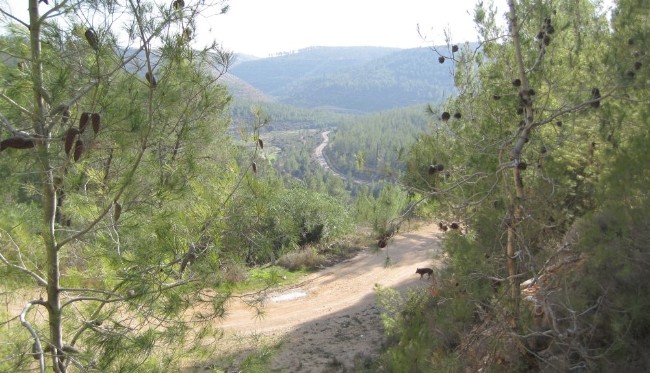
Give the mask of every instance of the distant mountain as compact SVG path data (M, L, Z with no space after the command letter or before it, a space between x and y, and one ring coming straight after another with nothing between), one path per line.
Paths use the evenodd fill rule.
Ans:
M270 95L281 95L285 86L308 78L315 77L368 63L374 59L390 54L398 50L394 48L370 47L311 47L296 52L275 57L263 58L241 62L230 69L230 73L246 81Z
M241 63L253 61L261 58L252 55L244 54L240 54L238 53L234 55L234 57L233 62L231 67L233 67Z
M220 82L226 86L227 86L230 92L235 98L242 99L246 101L257 102L271 102L273 99L260 90L243 80L231 74L227 73L220 78Z
M231 68L229 72L282 103L304 107L313 107L329 108L341 111L371 112L418 104L439 102L455 93L453 82L451 63L439 64L438 55L428 48L404 49L373 47L313 47L283 56L242 61Z

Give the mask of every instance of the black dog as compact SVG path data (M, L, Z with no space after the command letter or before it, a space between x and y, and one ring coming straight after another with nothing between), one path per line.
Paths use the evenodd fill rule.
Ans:
M417 268L416 272L418 275L419 273L422 279L423 277L424 274L428 274L428 278L431 278L433 271L431 268Z

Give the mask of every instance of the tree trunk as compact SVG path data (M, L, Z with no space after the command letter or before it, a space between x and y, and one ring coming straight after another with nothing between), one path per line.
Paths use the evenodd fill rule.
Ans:
M515 198L512 202L513 212L509 226L508 224L507 259L507 264L513 301L517 305L519 304L520 292L520 280L517 262L518 254L516 245L518 232L517 227L523 218L523 209L522 205L525 195L523 187L520 165L521 161L520 157L525 144L527 141L534 123L534 113L532 105L532 100L529 89L529 84L523 60L515 0L508 0L509 12L509 22L513 45L514 45L516 62L518 73L518 78L521 82L519 94L520 101L523 108L524 124L516 143L511 153L511 158L514 163L513 171L513 181L515 192Z
M37 154L40 165L43 199L42 234L46 252L47 292L48 325L49 329L53 368L55 372L65 372L65 367L63 363L63 342L59 278L60 280L59 257L55 234L55 220L57 203L56 192L52 169L49 158L50 130L46 120L47 105L44 94L40 36L41 32L41 23L38 6L38 0L29 0L30 28L30 38L32 69L32 78L35 109L33 121L34 134L37 139Z
M52 347L54 372L65 372L65 369L62 357L63 353L62 349L63 345L62 326L59 278L60 278L59 263L59 255L55 244L51 239L46 243L47 257L47 279L48 283L47 288L47 307L48 311L50 336Z

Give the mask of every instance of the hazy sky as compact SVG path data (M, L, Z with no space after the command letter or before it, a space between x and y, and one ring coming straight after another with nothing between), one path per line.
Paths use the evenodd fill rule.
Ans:
M231 8L227 14L201 19L195 36L197 44L209 44L215 40L228 50L262 57L312 46L382 46L404 48L437 45L445 43L444 31L449 29L454 43L476 40L476 31L472 20L474 8L478 0L227 0ZM0 0L0 5L26 17L26 0ZM502 21L506 6L506 0L493 0ZM419 35L417 30L418 24L425 39ZM610 7L613 0L603 0ZM172 0L155 0L164 4ZM487 5L492 0L484 0Z
M443 30L451 29L453 40L459 42L476 39L476 33L472 20L474 7L477 0L230 0L230 9L227 14L210 18L210 35L228 50L264 57L274 53L299 49L310 46L383 46L405 48L444 43ZM417 31L418 23L422 34L431 41L425 42ZM505 0L495 0L496 4L505 4Z
M476 41L477 35L473 21L474 7L481 0L229 0L230 9L227 14L211 18L207 30L211 40L217 40L225 48L234 52L251 54L262 57L279 52L284 52L312 46L382 46L406 48L444 44L444 29L451 30L452 42ZM484 0L485 4L493 3L497 7L498 20L505 23L504 14L507 7L506 0ZM602 2L606 8L611 7L614 0L592 0ZM417 31L418 24L422 33L429 41L424 41Z

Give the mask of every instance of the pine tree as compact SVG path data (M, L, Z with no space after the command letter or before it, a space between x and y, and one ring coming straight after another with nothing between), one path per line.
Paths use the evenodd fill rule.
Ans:
M2 191L8 213L0 220L2 273L19 287L35 283L43 291L33 292L20 313L21 324L31 337L16 340L17 359L0 363L30 366L18 357L33 356L42 372L48 367L56 372L92 369L130 371L152 369L156 358L170 366L180 359L182 348L190 346L188 325L180 319L183 312L198 301L213 305L206 317L223 314L224 297L202 295L198 290L220 280L213 271L219 260L214 250L217 239L213 222L234 183L233 160L227 140L225 111L230 99L217 80L230 64L230 55L213 46L199 51L192 42L196 17L220 4L175 2L162 5L146 1L111 2L63 1L52 3L30 0L28 21L5 12L7 35L2 37L3 64L1 74L6 83L0 101L2 171L8 187ZM155 348L174 342L180 352L162 356Z
M640 243L629 230L612 228L633 217L640 217L644 199L633 197L625 207L619 203L615 220L601 213L615 195L640 196L630 189L610 184L615 178L630 186L637 184L623 175L637 175L640 184L647 179L644 163L638 157L636 139L643 139L646 106L644 58L647 6L638 2L620 2L613 19L613 33L607 20L589 1L546 3L510 0L506 12L507 28L500 29L493 9L479 6L476 11L477 28L482 32L480 48L454 55L459 96L431 111L438 118L432 134L421 137L408 154L406 182L416 192L430 197L437 205L440 216L464 222L468 234L446 233L445 240L451 275L441 280L441 297L454 299L436 310L433 317L441 323L452 322L442 335L458 344L465 340L472 354L496 347L488 364L508 365L512 369L539 369L568 370L583 366L589 369L616 363L617 354L628 349L614 339L614 332L629 316L645 328L646 322L632 311L636 306L621 297L601 293L608 286L618 286L623 294L621 279L611 282L593 276L603 270L623 276L604 262L635 270L632 278L644 272L623 257L612 240L610 250L601 242L586 245L580 237L593 236L598 228ZM480 356L474 361L453 361L460 369L481 367ZM437 351L447 351L440 360L460 355L457 349L436 345ZM610 300L624 316L619 319L602 304ZM458 120L444 119L443 114L458 111L463 115ZM614 318L607 321L591 313L595 309ZM459 332L455 323L464 324L470 335ZM436 164L444 164L444 173L437 172ZM645 292L645 287L634 286L638 294ZM597 337L586 330L603 330ZM644 227L643 218L633 225ZM580 264L591 268L581 272ZM602 346L617 346L610 351Z

